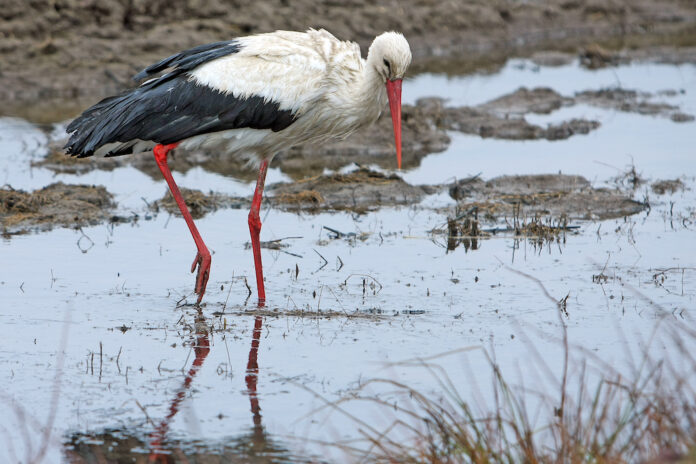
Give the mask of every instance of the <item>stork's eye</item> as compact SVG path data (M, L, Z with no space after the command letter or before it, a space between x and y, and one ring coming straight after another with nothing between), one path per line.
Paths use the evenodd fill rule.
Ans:
M391 72L391 69L389 61L387 59L383 59L383 63L387 66L388 71Z

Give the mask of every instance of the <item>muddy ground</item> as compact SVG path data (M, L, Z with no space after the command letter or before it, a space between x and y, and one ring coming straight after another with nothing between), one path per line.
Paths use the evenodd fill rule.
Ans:
M112 200L113 196L102 186L77 185L68 185L58 182L32 192L27 192L6 187L0 188L0 232L4 235L25 232L29 230L48 230L55 226L72 227L76 228L108 221L121 223L123 219L113 214L115 204Z
M539 217L550 216L555 218L564 217L571 219L594 220L603 220L628 216L638 213L650 207L647 203L634 200L630 192L614 189L593 187L589 181L581 176L560 174L552 175L536 175L502 176L486 181L476 178L462 180L450 187L449 194L458 201L458 209L462 211L474 211L491 220L496 220L502 217Z
M401 30L410 41L414 56L414 71L439 68L454 73L503 63L505 58L514 55L528 55L540 50L562 50L574 52L598 41L611 48L624 48L696 43L696 4L689 0L573 0L551 0L543 2L519 2L511 0L479 0L463 2L432 0L419 0L406 4L393 0L376 4L362 0L348 2L267 0L258 2L181 0L176 1L114 0L5 0L0 11L0 102L0 114L16 114L42 121L56 121L75 114L95 100L131 86L131 76L150 63L179 50L203 43L278 29L303 30L309 27L326 28L342 38L357 41L365 50L375 35L386 30ZM615 59L614 55L591 50L581 52L591 64ZM60 107L46 101L53 98L67 99ZM675 49L650 54L667 58ZM673 59L693 60L693 53ZM433 59L440 63L434 68Z
M393 174L389 175L364 169L359 170L346 174L337 174L318 176L291 183L281 183L270 186L268 193L273 203L290 209L294 208L311 211L317 209L346 210L361 213L377 209L382 206L410 205L419 203L428 193L434 193L436 189L429 186L413 186L403 181L401 177Z
M410 185L397 175L388 175L362 168L346 174L334 174L318 176L296 182L271 184L267 190L267 202L269 206L280 210L313 213L329 211L345 211L362 214L387 206L406 206L418 204L428 195L446 191L458 202L455 208L458 221L473 217L494 225L502 220L536 218L548 218L570 220L603 220L634 215L649 208L649 203L633 200L633 192L628 189L595 188L587 179L580 176L552 174L498 177L485 181L477 177L461 180L449 185ZM154 203L147 203L143 209L128 216L114 215L115 207L111 194L101 187L57 183L32 192L24 192L8 188L0 189L0 218L5 235L62 227L78 227L105 222L135 222L142 217L147 221L162 210L180 217L180 212L170 193ZM182 188L181 192L194 219L199 219L210 213L226 208L249 208L251 198L240 198L218 193ZM654 182L651 189L657 194L672 193L684 187L679 179ZM450 207L441 213L452 215Z
M188 207L192 217L196 219L200 218L211 212L224 208L234 208L238 209L243 207L248 208L251 202L244 199L221 194L214 192L205 193L198 190L183 188L180 191ZM156 213L163 209L171 214L181 216L179 208L170 192L167 192L163 198L154 203L149 206L152 211Z

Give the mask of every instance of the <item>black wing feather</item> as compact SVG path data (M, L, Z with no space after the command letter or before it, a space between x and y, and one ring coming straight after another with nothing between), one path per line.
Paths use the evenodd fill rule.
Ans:
M229 41L223 41L202 45L186 50L170 56L154 64L147 67L132 78L137 81L163 71L169 68L176 68L170 77L175 77L175 76L192 70L199 65L220 57L235 53L240 49L239 43L234 39Z
M117 96L106 98L87 110L68 125L67 132L71 134L65 148L68 154L80 157L92 156L97 149L106 144L116 142L126 143L122 149L106 154L110 156L132 153L132 145L127 143L136 140L147 140L163 144L170 144L197 135L231 129L243 128L283 130L296 120L290 110L281 110L279 103L266 100L259 96L240 98L194 82L188 72L203 63L240 50L235 41L204 45L172 56L144 69L136 78L147 76L174 67L169 73L146 82L140 86Z

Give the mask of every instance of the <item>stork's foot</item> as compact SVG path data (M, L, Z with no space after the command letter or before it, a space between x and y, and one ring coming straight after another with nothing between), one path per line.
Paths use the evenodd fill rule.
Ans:
M195 293L198 294L197 304L200 304L204 295L209 277L211 262L211 256L208 249L198 251L191 268L192 274L198 266L198 271L196 279Z

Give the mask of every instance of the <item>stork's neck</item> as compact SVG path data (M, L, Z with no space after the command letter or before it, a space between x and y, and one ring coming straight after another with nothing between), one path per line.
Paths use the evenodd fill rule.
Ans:
M387 97L385 85L382 78L371 64L368 57L367 62L363 69L363 77L360 90L361 99L364 103L365 110L369 118L377 119L380 113L385 109L387 101Z

